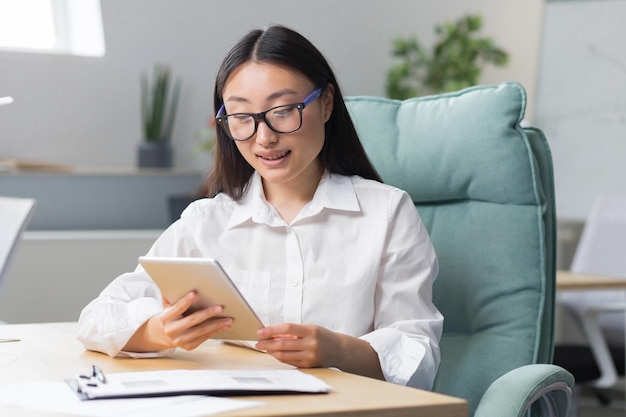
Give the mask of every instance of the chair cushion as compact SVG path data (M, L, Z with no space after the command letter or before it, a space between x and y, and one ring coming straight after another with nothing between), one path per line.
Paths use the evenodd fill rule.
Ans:
M477 86L454 93L410 99L403 101L370 97L349 97L346 102L367 153L384 181L409 192L429 231L439 258L440 272L434 288L434 301L445 317L444 332L441 342L442 359L434 390L469 399L472 412L489 384L504 373L519 366L546 360L538 356L545 304L545 234L543 218L544 198L538 167L526 131L520 127L526 104L525 90L518 83L505 83L497 86Z
M526 144L517 140L522 133L519 124L523 117L526 100L524 90L517 83L507 83L497 87L481 86L453 93L399 101L382 98L366 97L351 97L347 99L349 109L367 152L385 182L393 184L409 192L417 202L470 199L504 202L514 201L523 204L535 199L532 183L523 178L515 183L501 182L501 176L521 170L528 170L528 159L519 159L520 148L527 153ZM501 141L507 141L509 146L502 146Z

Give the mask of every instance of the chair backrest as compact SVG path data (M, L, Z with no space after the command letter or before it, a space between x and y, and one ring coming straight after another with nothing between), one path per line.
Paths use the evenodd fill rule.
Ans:
M431 235L440 263L440 273L434 287L434 300L445 319L441 347L442 359L434 387L436 391L468 399L472 415L485 390L493 381L510 370L526 364L548 363L552 360L555 277L555 222L552 162L546 140L538 129L520 127L526 104L525 90L518 83L505 83L498 86L479 86L453 93L399 101L373 97L350 97L346 101L367 153L385 182L402 188L410 194Z
M7 274L9 265L22 232L25 228L30 218L36 204L34 199L4 197L0 197L0 284L1 286Z

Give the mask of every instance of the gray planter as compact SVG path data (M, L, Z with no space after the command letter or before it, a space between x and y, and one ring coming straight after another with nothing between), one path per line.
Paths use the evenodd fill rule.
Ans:
M148 142L144 141L139 145L138 152L138 166L141 168L168 168L172 166L172 159L173 151L169 142Z

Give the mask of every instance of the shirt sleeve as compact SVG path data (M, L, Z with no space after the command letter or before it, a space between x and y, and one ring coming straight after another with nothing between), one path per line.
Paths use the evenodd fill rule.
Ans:
M134 272L122 274L110 283L99 295L82 310L78 322L76 337L87 349L102 352L112 356L150 357L167 355L175 349L169 349L155 352L143 353L126 352L122 350L132 336L147 320L163 311L162 296L159 289L142 267L138 265ZM170 226L157 240L148 253L149 256L193 256L193 251L188 234L183 224L179 221Z
M158 289L145 272L141 272L139 268L135 272L123 274L117 278L106 287L99 296L87 305L82 311L78 320L77 337L87 349L102 352L112 356L135 356L121 351L135 332L151 317L158 314L163 310L160 293ZM163 350L161 354L167 354Z
M443 317L432 301L432 287L438 272L437 258L428 233L408 194L399 189L389 207L389 228L384 252L377 281L374 331L360 338L369 342L378 355L384 375L387 381L431 390L440 361L439 343L443 325Z

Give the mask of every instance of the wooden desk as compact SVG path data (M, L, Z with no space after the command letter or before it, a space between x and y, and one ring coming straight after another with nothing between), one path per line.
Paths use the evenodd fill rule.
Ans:
M192 352L178 351L169 358L141 359L111 358L105 355L85 350L74 337L75 323L51 323L0 326L0 337L13 337L22 339L18 342L0 343L0 384L23 381L52 380L62 381L66 377L85 372L93 363L106 372L178 369L281 369L290 367L263 353L210 341ZM223 416L378 416L382 417L401 416L413 416L464 417L468 415L468 405L464 400L328 369L306 369L302 371L321 378L333 388L329 394L312 395L247 396L237 398L260 401L266 404L260 406L223 414ZM39 413L23 411L18 416L39 416ZM6 414L0 405L0 416ZM11 416L15 415L15 409L11 409Z
M626 279L599 275L583 274L579 274L563 270L558 270L556 277L556 286L557 290L570 290L609 289L626 289Z

